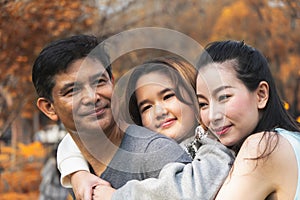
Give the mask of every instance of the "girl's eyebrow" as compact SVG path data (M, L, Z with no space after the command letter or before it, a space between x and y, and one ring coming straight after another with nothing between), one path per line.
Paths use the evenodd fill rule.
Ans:
M160 94L158 95L162 95L167 92L172 91L170 88L166 88L158 93Z

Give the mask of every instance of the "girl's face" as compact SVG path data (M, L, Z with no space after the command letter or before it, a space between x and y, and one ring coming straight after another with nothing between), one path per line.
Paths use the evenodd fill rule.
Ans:
M225 146L232 146L250 134L255 128L259 120L259 103L257 93L256 91L250 92L242 82L242 81L237 78L235 69L234 71L232 60L222 63L213 63L201 68L200 68L197 79L197 96L200 107L200 116L204 123L220 140Z
M167 76L158 72L152 72L142 76L138 80L136 86L136 96L139 109L142 121L143 126L174 139L178 142L180 142L188 137L193 135L196 122L195 114L193 110L189 105L185 104L178 99L175 94L174 89L175 86ZM183 92L183 98L189 101L189 98L187 92Z

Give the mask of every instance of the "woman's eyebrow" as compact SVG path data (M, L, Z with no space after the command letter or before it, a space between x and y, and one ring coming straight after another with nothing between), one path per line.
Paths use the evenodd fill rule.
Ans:
M215 95L221 91L229 88L232 88L232 86L228 85L223 85L219 87L214 90L213 90L212 94Z
M219 93L219 92L228 88L232 88L232 86L227 85L229 86L223 85L219 87L214 90L213 89L212 96L218 95L216 94ZM196 94L196 95L198 99L201 98L203 99L207 99L204 95L200 94Z

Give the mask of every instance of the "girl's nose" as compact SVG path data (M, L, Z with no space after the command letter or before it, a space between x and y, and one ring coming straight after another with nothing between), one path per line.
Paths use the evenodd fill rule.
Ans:
M165 116L168 112L167 110L163 105L159 104L157 105L155 105L154 108L154 114L157 119L159 119Z

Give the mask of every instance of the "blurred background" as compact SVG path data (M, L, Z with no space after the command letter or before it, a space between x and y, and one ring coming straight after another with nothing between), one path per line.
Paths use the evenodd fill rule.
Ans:
M262 51L269 61L280 93L285 103L285 107L300 123L300 0L175 0L171 1L157 0L63 0L56 1L36 0L0 0L0 116L0 199L38 199L41 191L48 195L44 185L55 184L49 191L59 191L59 186L56 180L51 179L43 182L43 178L51 173L54 174L58 172L49 170L48 166L54 166L50 158L55 154L57 144L65 133L62 126L48 121L46 117L39 112L35 105L37 97L31 82L31 67L37 55L46 44L57 39L76 34L92 34L98 36L110 36L129 29L140 27L162 27L176 30L189 36L204 46L211 41L229 39L242 40ZM139 50L127 54L116 60L113 64L113 72L117 79L128 70L148 57L163 54L163 52L147 50ZM71 197L65 194L64 190L60 190L61 194L54 199L70 199Z

